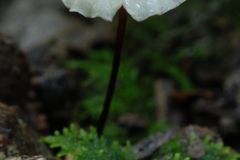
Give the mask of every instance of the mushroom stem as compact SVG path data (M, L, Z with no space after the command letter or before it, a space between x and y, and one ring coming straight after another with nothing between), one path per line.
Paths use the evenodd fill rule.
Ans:
M108 86L107 92L103 106L103 109L101 114L99 118L97 129L98 136L101 137L103 131L107 120L110 108L110 106L112 99L114 93L117 76L120 64L121 54L122 47L124 36L126 24L127 17L127 13L125 9L122 7L121 6L119 13L118 26L116 39L115 44L114 55L113 59L111 75L110 80Z

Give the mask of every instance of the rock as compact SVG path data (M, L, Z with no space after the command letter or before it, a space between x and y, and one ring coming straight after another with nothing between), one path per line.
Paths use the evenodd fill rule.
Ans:
M78 71L76 70L67 69L63 64L68 60L71 55L64 47L57 45L51 48L41 55L38 60L40 62L35 62L35 64L31 63L31 69L32 73L31 84L35 97L34 97L36 101L40 102L42 107L38 109L42 113L44 113L49 124L49 129L53 131L62 129L63 126L67 126L69 123L69 116L76 103L74 102L78 101L78 96L79 82L81 82L81 76L78 76ZM78 49L76 55L79 55Z
M30 75L28 62L25 55L12 40L0 33L0 101L1 101L9 105L21 105L25 102L29 88Z
M39 135L33 130L25 123L24 118L19 109L15 107L8 106L1 103L0 104L0 159L7 157L22 155L27 155L31 156L38 155L40 154L45 156L49 159L54 159L51 153L44 144L38 142Z
M204 145L203 141L201 141L198 137L193 143L188 146L187 151L188 156L192 158L196 158L194 159L200 158L204 156L206 152L206 149Z
M211 136L210 137L211 142L222 142L221 138L217 133L210 129L206 127L202 127L195 125L190 125L186 127L185 127L180 130L181 129L174 129L167 131L163 132L159 132L144 139L132 146L132 150L138 152L135 154L135 158L140 159L144 159L148 158L156 151L160 148L166 143L170 142L176 138L180 137L179 143L182 145L184 151L186 151L187 155L194 159L203 157L204 156L206 152L205 147L203 143L203 139L207 136ZM190 143L189 140L191 136L194 132L195 137L193 142ZM162 158L160 159L162 160L166 160L168 159Z
M4 160L46 160L46 158L41 155L30 157L29 157L25 155L23 156L17 156L5 158Z
M206 127L202 127L195 125L190 125L182 129L181 133L182 137L181 142L187 144L188 144L187 151L187 155L192 158L196 159L200 158L204 156L206 152L206 149L204 145L203 140L206 136L210 136L212 142L217 142L222 141L220 136L217 133L210 129ZM195 137L193 142L189 142L189 140L192 135L193 133Z
M238 70L235 70L231 72L227 75L226 74L226 78L224 82L224 90L227 94L228 98L229 99L235 102L238 107L240 104L240 80L239 82L240 76L240 69L236 69Z

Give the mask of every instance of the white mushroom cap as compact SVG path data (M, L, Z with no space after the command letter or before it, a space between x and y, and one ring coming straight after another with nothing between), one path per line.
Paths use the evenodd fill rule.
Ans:
M96 17L100 17L108 21L112 21L112 19L116 13L118 9L122 6L126 9L129 14L137 21L141 21L151 16L156 15L160 15L176 7L185 1L186 0L62 0L65 5L73 12L77 12L87 17L95 18Z

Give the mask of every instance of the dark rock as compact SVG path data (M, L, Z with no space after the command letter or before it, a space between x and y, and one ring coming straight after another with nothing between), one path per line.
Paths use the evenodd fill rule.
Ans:
M26 99L29 88L29 81L30 79L29 74L29 66L25 55L12 40L0 33L0 101L1 101L9 105L22 105Z
M38 138L39 138L38 134L34 131L25 123L24 118L19 109L17 108L5 105L1 103L0 104L0 155L0 159L4 159L6 157L22 155L25 155L32 156L41 154L45 156L49 159L54 159L50 152L44 145L45 144L38 143Z
M66 50L58 46L54 46L45 52L39 59L40 63L31 64L33 75L31 79L31 86L35 94L36 94L35 99L40 102L42 106L39 110L40 112L45 114L49 123L49 127L51 131L58 130L62 129L64 125L65 126L69 125L69 117L71 114L72 109L74 106L77 99L78 101L78 91L79 81L80 81L78 76L77 71L68 69L63 65L68 58L69 54Z

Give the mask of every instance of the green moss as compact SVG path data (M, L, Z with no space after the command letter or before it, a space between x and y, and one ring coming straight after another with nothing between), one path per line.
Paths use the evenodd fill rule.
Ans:
M226 146L224 146L223 142L211 142L210 137L208 136L206 137L205 137L203 141L207 152L206 152L205 156L200 159L203 160L238 160L240 158L240 154L232 152L230 147Z
M126 146L124 147L120 146L117 142L114 142L109 145L104 137L98 138L96 131L96 129L92 127L90 127L90 132L87 132L82 129L77 129L72 123L69 128L64 128L62 132L56 131L53 136L49 136L41 139L40 141L45 142L49 144L51 148L60 148L60 150L57 155L59 157L66 156L66 155L70 156L75 160L94 160L92 159L99 160L133 160L133 152L130 147L130 143L128 141Z
M180 142L180 136L178 136L176 137L172 140L162 146L160 152L160 157L163 157L170 160L186 160L184 159L189 158L186 153L185 154L184 148Z
M224 146L223 142L212 142L210 137L208 136L206 136L203 140L203 142L206 152L204 156L194 160L237 160L240 158L240 154L232 152L229 146ZM172 140L162 146L160 152L160 157L164 157L169 160L193 160L186 154L187 147L186 143L184 146L181 142L180 144L181 138L179 135ZM196 138L195 134L191 134L189 140L188 139L188 144L192 144L195 140Z

